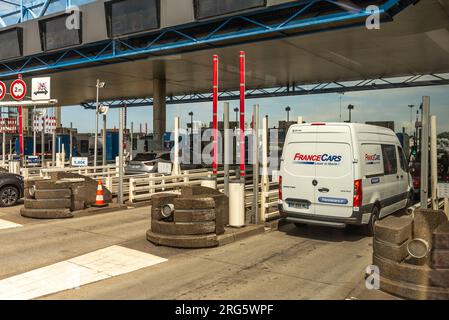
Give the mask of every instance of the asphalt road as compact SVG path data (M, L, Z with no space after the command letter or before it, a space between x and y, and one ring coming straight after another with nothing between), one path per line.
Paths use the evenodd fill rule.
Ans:
M154 246L145 239L145 233L149 226L149 207L60 221L42 221L19 219L13 211L8 214L1 208L0 218L22 223L23 227L0 230L0 282L6 278L115 245L151 254L168 260L162 263L69 290L56 293L39 298L46 299L330 299L367 298L362 286L365 267L371 264L372 248L372 239L364 236L355 227L343 230L315 227L296 228L292 223L282 226L279 231L272 231L221 247L211 249L189 250Z

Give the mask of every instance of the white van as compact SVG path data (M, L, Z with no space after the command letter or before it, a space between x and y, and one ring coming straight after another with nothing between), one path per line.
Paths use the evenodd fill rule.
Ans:
M279 199L279 207L281 214L286 220L298 224L312 224L343 228L349 224L366 226L368 234L372 234L375 221L410 205L413 193L412 180L405 155L396 134L389 129L371 125L342 123L313 123L311 124L300 124L291 126L287 135L281 160Z

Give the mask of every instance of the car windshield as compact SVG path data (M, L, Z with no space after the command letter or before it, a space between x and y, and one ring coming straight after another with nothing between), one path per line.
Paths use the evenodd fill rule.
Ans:
M143 154L137 154L133 161L150 161L155 160L156 156L156 154L152 153L145 154L141 153Z

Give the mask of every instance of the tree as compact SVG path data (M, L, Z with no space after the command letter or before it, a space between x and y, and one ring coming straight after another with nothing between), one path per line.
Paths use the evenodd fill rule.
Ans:
M438 138L440 138L449 139L449 132L444 132L440 134L439 133Z

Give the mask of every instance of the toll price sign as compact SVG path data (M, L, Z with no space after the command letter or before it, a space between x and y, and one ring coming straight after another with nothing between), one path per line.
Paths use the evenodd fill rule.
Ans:
M40 157L36 156L27 156L26 158L26 162L27 166L39 166L40 164Z
M86 157L73 157L72 160L72 166L75 167L87 167L88 165L88 158Z
M13 99L17 101L18 101L22 100L25 96L27 91L27 88L25 82L21 79L17 79L11 83L10 89L10 93Z
M0 81L0 101L3 100L6 94L6 86L4 82Z

